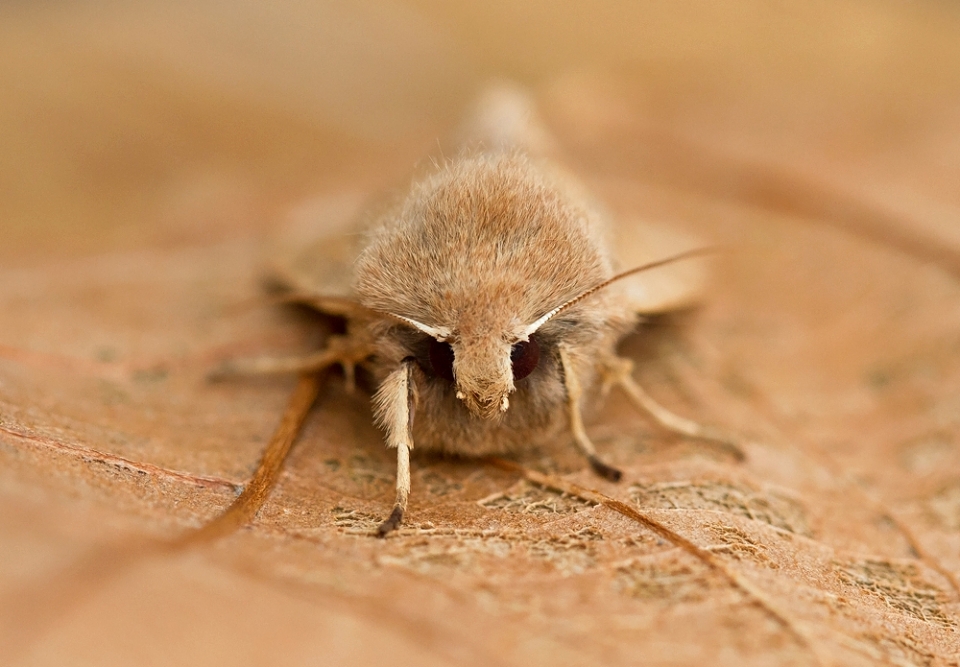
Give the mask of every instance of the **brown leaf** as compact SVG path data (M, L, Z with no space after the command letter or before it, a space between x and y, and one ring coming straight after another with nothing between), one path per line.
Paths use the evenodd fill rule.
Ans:
M809 4L778 21L763 3L745 2L694 12L601 2L590 19L537 4L461 6L427 3L238 7L227 17L211 3L178 9L6 8L0 29L0 196L4 212L0 275L0 656L2 664L638 664L948 665L960 662L960 443L957 438L960 388L960 134L960 17L944 5ZM333 215L399 177L425 153L491 71L537 80L547 117L576 168L617 215L660 220L732 248L718 260L710 303L688 321L648 327L625 346L646 389L677 412L743 435L747 460L660 432L615 394L587 426L598 446L626 474L619 485L597 479L567 442L523 455L510 470L485 462L415 458L408 524L385 541L370 537L392 503L394 460L371 421L368 396L346 392L338 375L327 380L276 485L252 523L218 540L171 550L170 545L225 511L252 475L298 381L292 378L210 384L204 374L220 359L238 355L315 349L326 326L297 312L258 305L264 238L302 233L304 211ZM543 31L522 40L515 25L536 18Z

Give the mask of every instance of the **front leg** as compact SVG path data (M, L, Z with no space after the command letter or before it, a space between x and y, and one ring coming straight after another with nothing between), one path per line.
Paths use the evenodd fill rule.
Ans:
M594 471L602 477L615 482L621 480L622 472L616 468L606 463L599 457L593 444L587 435L583 423L580 408L580 399L582 395L582 389L571 356L569 348L561 343L558 348L560 357L568 403L568 411L571 429L575 441L581 451L586 457Z
M410 470L409 455L413 445L412 430L417 400L416 385L414 380L415 364L414 359L405 359L397 369L390 373L380 386L374 398L377 422L386 432L386 445L397 449L396 503L391 514L378 528L377 535L382 538L400 526L405 512L410 491Z

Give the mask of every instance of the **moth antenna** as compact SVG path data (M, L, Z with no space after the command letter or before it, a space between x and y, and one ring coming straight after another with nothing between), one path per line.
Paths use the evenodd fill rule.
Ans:
M449 338L452 332L448 327L432 327L405 316L379 310L365 306L354 300L335 297L328 297L309 295L295 294L283 295L269 301L282 304L291 304L302 303L309 304L324 312L328 312L335 315L346 315L348 311L360 313L377 318L388 317L409 325L434 338L442 343Z
M718 251L716 247L710 246L690 250L626 270L593 287L588 289L545 314L534 322L526 326L520 333L521 340L526 340L544 324L556 315L613 283L630 276L671 263Z
M407 324L432 337L440 342L446 341L450 336L452 332L448 327L432 327L407 317L387 312L381 312L380 314L393 318Z

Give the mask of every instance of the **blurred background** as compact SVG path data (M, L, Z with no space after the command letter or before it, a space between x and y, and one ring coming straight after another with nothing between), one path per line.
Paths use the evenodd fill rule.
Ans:
M960 5L940 0L839 0L803 2L644 2L601 0L591 2L411 1L145 2L119 0L95 2L7 2L0 9L0 262L29 263L39 256L86 254L150 244L190 243L262 229L278 209L306 194L380 184L404 173L453 122L485 80L510 78L536 89L569 151L609 143L596 168L618 171L610 144L653 179L739 198L764 197L738 162L814 176L853 196L931 204L913 225L949 237L942 219L956 214L960 198Z

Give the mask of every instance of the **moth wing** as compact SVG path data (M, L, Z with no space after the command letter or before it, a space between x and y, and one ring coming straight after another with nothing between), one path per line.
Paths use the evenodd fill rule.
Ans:
M690 308L699 304L705 296L708 272L707 261L702 258L690 258L661 266L624 279L620 287L631 312L642 315L655 315ZM616 270L621 271L671 257L686 251L705 247L705 243L693 236L664 224L642 220L635 219L624 221L617 225L612 235Z
M292 214L293 223L285 231L282 243L274 246L267 267L267 280L273 286L279 288L290 302L304 304L327 314L348 317L359 315L363 310L356 302L352 287L353 268L361 250L364 236L358 215L359 207L358 201L318 200L302 206Z

